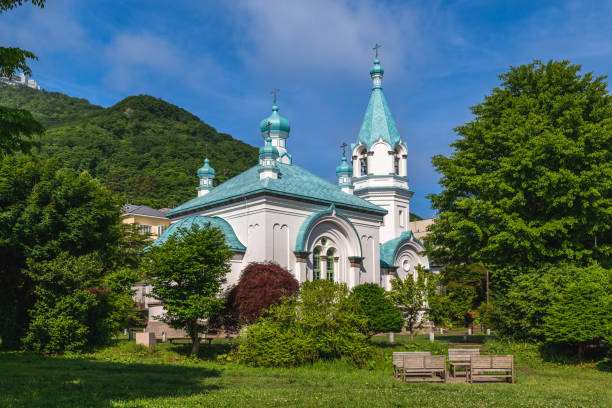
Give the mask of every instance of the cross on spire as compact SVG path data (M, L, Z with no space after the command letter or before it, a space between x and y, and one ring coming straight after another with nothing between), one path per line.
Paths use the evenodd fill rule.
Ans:
M345 149L347 146L348 145L344 142L343 142L340 147L342 148L343 153L343 157L347 156L345 154Z
M381 45L377 43L376 43L374 47L373 48L374 51L375 49L376 55L375 57L378 58L378 49L381 48Z
M275 88L271 91L271 94L275 95L274 96L274 105L278 104L277 103L277 93L281 90L276 88Z

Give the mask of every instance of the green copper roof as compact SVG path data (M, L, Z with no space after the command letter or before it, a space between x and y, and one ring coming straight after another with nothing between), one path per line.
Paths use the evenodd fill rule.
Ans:
M413 232L409 230L404 232L399 236L380 245L380 263L382 267L394 267L395 259L398 249L405 243L409 241L413 240L421 246L423 250L425 249L422 243L419 239L414 236Z
M384 68L380 65L380 61L377 59L374 60L374 64L371 68L370 71L370 75L374 75L378 74L383 75L384 73Z
M259 179L259 164L253 167L213 189L206 195L194 198L186 202L167 213L168 217L176 216L185 212L219 204L224 202L238 200L246 196L262 193L273 193L292 198L307 199L329 205L333 203L337 206L347 207L352 209L369 211L380 214L387 214L386 210L356 196L342 192L339 187L326 181L295 165L284 164L279 162L277 166L280 171L277 179L269 178Z
M272 138L268 137L265 140L265 145L259 149L259 157L267 155L272 156L275 158L279 158L279 152L277 148L271 144L271 139Z
M197 174L198 176L202 176L206 175L210 176L214 178L215 174L215 170L209 165L209 160L207 157L204 162L204 166L199 169L198 168Z
M262 133L267 132L268 130L268 121L270 124L270 131L272 132L277 131L289 133L290 131L290 125L288 120L282 117L278 113L278 106L274 105L272 108L272 114L268 117L262 120L260 124L260 129Z
M346 157L342 157L342 161L340 165L336 168L336 173L337 175L344 174L352 174L353 170L353 169L352 165L348 163Z
M239 252L245 252L246 248L239 240L230 224L223 219L218 217L198 216L189 216L171 224L168 228L151 246L156 246L163 245L170 236L178 233L179 228L184 228L188 229L195 224L204 227L210 223L210 226L219 228L225 236L226 242L232 251Z
M311 214L301 225L296 239L295 252L304 252L306 249L306 241L308 233L316 220L325 215L336 213L334 214L347 222L351 227L356 236L357 242L359 242L359 256L363 256L361 241L359 238L359 235L355 227L351 221L343 214L340 211L336 210L334 204L331 204L330 207L325 210Z
M358 137L358 143L361 142L369 149L374 142L381 139L389 144L393 150L400 140L400 136L394 120L388 106L381 86L374 85L372 92L363 120ZM378 76L382 77L384 70L377 59L370 72L372 77Z
M369 149L374 142L381 139L389 144L392 150L401 139L392 115L389 109L383 93L382 88L374 88L371 95L368 106L366 110L357 141L363 143Z

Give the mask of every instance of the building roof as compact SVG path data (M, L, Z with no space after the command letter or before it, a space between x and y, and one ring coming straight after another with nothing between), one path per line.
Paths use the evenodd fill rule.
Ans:
M356 196L342 192L339 187L326 181L295 165L284 164L279 162L277 164L280 171L277 179L269 178L260 179L258 170L260 166L256 165L213 189L206 195L194 198L184 203L167 213L169 217L177 216L183 213L224 203L260 193L268 193L277 194L291 198L310 200L328 205L333 204L338 207L368 211L383 215L388 212L384 209Z
M137 205L127 204L122 207L122 215L137 215L153 217L162 218L167 218L165 213L161 211L152 208L144 205Z
M348 217L347 217L335 208L334 204L331 204L327 209L322 211L311 214L301 225L296 239L295 252L304 252L306 249L306 244L307 236L312 227L319 218L326 215L334 215L346 221L350 226L355 234L357 242L359 243L359 256L363 256L363 252L361 242L357 230Z
M217 227L223 232L227 244L233 252L245 252L246 248L237 237L233 229L229 223L223 219L218 217L198 216L189 216L172 223L160 237L151 244L151 246L159 246L164 244L170 236L179 233L181 228L190 229L193 224L201 226L199 227L204 227L209 224L212 227Z
M398 249L405 243L409 241L413 241L422 247L422 249L425 249L421 241L414 235L412 231L408 230L403 232L400 236L390 240L380 245L380 261L381 267L394 267L395 259Z
M380 139L388 143L393 149L400 140L400 135L388 106L381 86L374 85L372 92L359 133L357 143L362 142L369 150L373 143ZM371 76L378 75L382 77L383 69L378 60L376 60L375 65L371 70ZM377 67L376 73L372 71Z

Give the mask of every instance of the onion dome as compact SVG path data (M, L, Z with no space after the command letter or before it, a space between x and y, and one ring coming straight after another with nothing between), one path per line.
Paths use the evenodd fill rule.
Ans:
M336 174L339 176L343 174L351 174L353 173L353 169L352 165L348 163L346 157L342 157L342 162L336 169Z
M205 163L203 167L202 167L197 170L197 175L200 176L209 176L214 178L215 174L216 174L214 169L209 165L210 161L207 157L204 162Z
M379 58L374 60L374 65L372 66L370 70L370 74L371 76L378 75L382 76L384 73L384 69L380 64Z
M289 121L285 118L281 117L278 113L279 108L276 104L272 108L272 114L268 117L262 120L260 124L260 128L261 132L267 134L268 131L273 132L279 132L288 134L290 131L290 126Z
M259 149L259 153L260 159L263 157L272 157L275 159L279 157L279 152L277 148L271 144L271 138L267 137L265 143L265 145Z

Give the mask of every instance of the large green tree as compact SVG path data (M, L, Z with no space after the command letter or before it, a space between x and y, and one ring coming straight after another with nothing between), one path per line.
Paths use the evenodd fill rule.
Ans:
M3 347L19 347L19 342L29 325L30 317L29 311L36 301L36 285L28 272L36 263L50 261L63 253L77 257L97 252L104 263L104 269L109 272L135 256L133 245L126 243L122 236L119 207L109 192L87 174L58 168L57 162L51 161L44 162L26 156L16 157L9 156L0 160L0 333Z
M44 130L43 126L33 118L29 111L21 109L16 109L0 106L0 157L7 154L17 151L28 152L35 144L32 137L43 132ZM6 47L0 46L0 77L9 77L17 72L22 72L27 75L31 75L31 70L27 63L27 59L38 59L35 55L28 51L13 47ZM23 4L24 0L0 0L0 14L15 7ZM43 8L46 0L31 0L30 2L35 5Z
M596 260L607 266L612 258L612 157L611 150L612 124L612 99L606 87L605 77L595 77L592 73L580 74L580 66L565 61L535 62L515 67L500 76L501 84L472 109L474 120L455 129L460 138L452 144L454 151L449 157L438 155L431 160L441 176L442 192L428 196L440 216L432 227L429 242L434 247L430 254L443 264L481 264L493 271L492 283L503 289L520 269L563 260L584 264Z
M150 247L145 260L145 266L153 288L152 295L164 303L165 313L163 320L172 327L186 330L192 341L192 354L198 355L199 350L199 334L207 332L209 320L221 311L225 301L219 297L221 286L225 281L225 276L230 270L229 261L232 255L221 229L209 225L203 228L193 224L190 229L180 228L177 233L170 236L163 245Z

